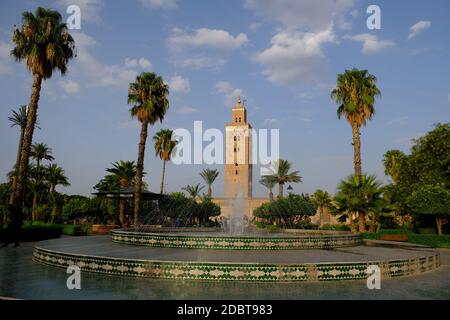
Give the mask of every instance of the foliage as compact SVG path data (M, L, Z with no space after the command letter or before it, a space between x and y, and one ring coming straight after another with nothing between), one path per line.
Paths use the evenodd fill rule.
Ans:
M396 184L399 180L401 169L406 159L406 155L402 152L398 150L389 150L384 154L383 158L383 162L385 170L385 174L390 176L394 184Z
M450 248L450 235L441 235L423 234L419 234L415 233L410 230L402 229L397 229L393 230L387 229L389 230L381 230L375 233L367 233L363 234L365 239L376 240L380 239L381 235L386 234L406 234L408 237L408 242L412 243L429 246L437 248Z
M198 184L194 186L192 185L187 185L187 186L182 188L182 190L186 191L188 194L192 199L196 199L200 194L200 193L204 187L205 186L201 186L199 182Z
M60 238L62 234L63 229L59 226L55 225L25 225L20 229L19 236L20 241L40 241L48 239ZM5 229L0 229L0 241L4 241L7 236L7 233L10 232L7 228Z
M290 194L288 197L275 200L275 201L264 203L253 211L253 215L257 218L268 224L292 227L302 226L308 219L309 216L313 216L316 212L316 207L309 196L304 194L298 195Z
M290 172L292 164L286 160L280 159L274 163L276 169L275 173L271 175L267 175L265 179L274 180L279 186L279 198L283 197L283 191L285 183L298 183L302 181L302 177L300 176L299 171L294 171Z
M206 168L208 169L204 169L200 174L200 175L204 181L208 186L208 196L211 197L212 195L212 185L218 176L219 175L219 171L215 169L214 170L212 169Z
M320 226L319 229L322 230L340 231L349 231L352 229L349 226L340 224L336 225L331 225L325 224L327 225Z

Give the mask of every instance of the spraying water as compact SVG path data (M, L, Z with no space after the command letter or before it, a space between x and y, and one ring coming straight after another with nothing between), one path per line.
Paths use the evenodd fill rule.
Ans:
M244 196L242 191L239 187L235 198L232 202L231 207L232 208L230 216L228 223L229 227L229 233L232 235L243 235L248 225L248 221L245 217L245 207Z

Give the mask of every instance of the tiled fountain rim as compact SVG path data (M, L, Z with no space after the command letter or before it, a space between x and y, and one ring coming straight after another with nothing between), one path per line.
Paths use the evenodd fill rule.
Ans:
M347 280L363 279L367 277L365 270L370 265L379 265L383 277L387 278L414 275L433 270L440 266L440 257L438 252L431 252L414 258L345 262L329 262L290 264L251 263L222 262L174 261L117 258L104 256L75 254L42 248L36 245L33 254L33 259L38 262L66 269L70 265L78 265L82 271L89 272L132 277L145 277L163 279L196 280L231 281L276 282Z
M362 244L362 235L349 233L341 234L332 233L314 234L273 233L253 234L238 236L207 232L203 233L199 232L193 233L150 232L135 231L119 229L111 232L113 242L131 245L136 245L154 247L200 249L249 250L281 250L314 249L347 247Z

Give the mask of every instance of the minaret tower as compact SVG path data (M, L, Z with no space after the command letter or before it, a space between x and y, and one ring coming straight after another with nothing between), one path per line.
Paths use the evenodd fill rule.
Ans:
M239 95L235 105L232 109L232 121L226 124L226 145L225 152L226 156L224 186L224 196L227 198L234 198L240 188L245 198L252 198L252 158L251 160L252 148L251 126L247 120L247 111Z

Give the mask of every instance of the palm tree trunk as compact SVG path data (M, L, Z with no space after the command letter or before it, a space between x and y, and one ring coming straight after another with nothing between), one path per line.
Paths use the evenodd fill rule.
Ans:
M18 170L20 163L21 150L22 150L24 135L25 128L21 127L21 130L19 143L17 153L16 161L15 166L15 170L14 175L12 181L12 187L9 200L9 204L11 205L13 204L14 196L14 191L16 187L17 181Z
M134 224L136 228L139 224L139 216L141 212L141 201L142 183L144 163L145 147L147 137L148 133L148 121L143 121L141 127L140 140L139 144L138 153L138 157L136 169L136 180L135 184L134 205Z
M283 193L284 185L283 183L279 183L279 193L278 198L281 198L279 199L283 198Z
M352 124L353 145L354 147L354 164L355 176L359 179L360 179L362 175L361 156L361 146L360 137L359 126L355 124ZM364 232L366 231L365 222L365 213L361 212L358 212L359 220L359 232Z
M119 220L122 228L124 226L125 220L125 215L126 199L120 199L119 202Z
M37 176L36 177L36 184L33 196L32 213L32 220L33 222L36 221L37 214L36 209L37 211L38 199L38 190L37 190L40 186L40 162L41 161L37 160L36 171Z
M164 182L165 178L166 164L166 160L163 160L163 165L161 181L160 188L160 193L162 194L164 190Z
M359 232L361 233L366 232L366 228L365 223L366 221L365 217L365 213L363 212L358 212L359 218Z
M272 201L273 201L273 195L274 197L272 190L269 190L269 200Z
M357 177L361 177L362 173L361 158L361 153L360 149L361 147L360 138L360 134L358 125L354 124L352 124L353 145L354 147L354 166L355 174Z
M28 171L29 158L35 125L37 116L38 104L42 81L42 77L39 75L34 75L33 80L32 89L28 113L27 114L27 123L25 128L18 172L17 176L16 187L14 190L14 197L11 208L12 218L16 227L20 228L23 220L23 215L22 211L23 205L23 193Z
M211 198L212 196L212 186L210 183L208 186L208 197Z

